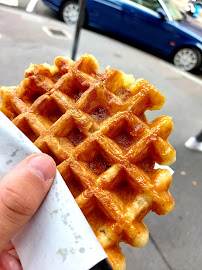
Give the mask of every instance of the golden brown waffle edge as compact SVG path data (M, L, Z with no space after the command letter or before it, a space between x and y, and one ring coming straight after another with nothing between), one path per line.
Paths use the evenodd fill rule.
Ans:
M164 169L154 169L155 163L169 165L175 161L175 151L169 143L168 138L173 129L173 124L171 118L166 116L159 117L149 123L145 116L146 110L153 110L160 109L166 100L155 87L143 79L135 80L132 75L127 75L120 71L108 68L104 73L99 73L99 64L92 55L86 54L76 61L61 57L56 57L54 67L47 64L39 65L30 65L29 69L25 71L25 78L18 87L2 87L0 91L1 101L0 110L42 151L52 156L56 162L59 171L98 239L108 255L108 259L114 270L126 269L125 258L119 246L119 242L124 242L136 247L144 246L148 242L149 232L143 220L148 211L153 211L159 214L167 214L174 206L174 201L169 192L172 178L168 170Z

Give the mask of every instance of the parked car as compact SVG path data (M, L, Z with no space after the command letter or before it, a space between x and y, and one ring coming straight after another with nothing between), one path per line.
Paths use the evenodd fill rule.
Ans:
M188 71L192 71L198 69L202 66L202 25L195 19L180 12L172 0L87 0L85 10L85 24L92 27L114 34L150 48L158 53L158 55L166 58L173 62L178 68ZM61 18L68 24L74 24L78 21L79 5L78 0L43 0L44 3L60 14Z

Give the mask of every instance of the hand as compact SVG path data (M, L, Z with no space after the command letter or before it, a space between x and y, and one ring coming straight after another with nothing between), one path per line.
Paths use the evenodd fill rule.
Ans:
M56 165L52 158L44 154L35 154L26 158L13 168L0 182L0 270L22 270L22 268L17 254L13 245L10 240L31 218L37 210L47 194L53 182L56 172Z

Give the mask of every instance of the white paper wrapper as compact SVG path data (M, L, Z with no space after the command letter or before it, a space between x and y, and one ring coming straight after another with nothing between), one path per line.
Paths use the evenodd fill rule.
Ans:
M82 213L77 205L58 171L52 187L40 208L34 216L21 230L12 240L17 250L24 270L54 270L58 269L63 270L85 270L89 269L107 257L103 249L94 234ZM19 162L32 153L40 152L28 138L23 134L0 112L0 179Z
M170 174L173 175L174 173L174 171L168 166L164 165L160 165L156 163L155 164L154 169L165 169L169 170Z

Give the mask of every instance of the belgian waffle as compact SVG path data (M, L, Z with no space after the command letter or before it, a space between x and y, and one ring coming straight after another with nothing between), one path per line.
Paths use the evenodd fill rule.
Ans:
M55 66L43 65L31 65L29 69L25 71L25 78L18 87L1 88L1 105L0 110L11 119L16 126L43 152L52 156L56 162L58 169L80 208L91 226L95 234L108 255L108 260L114 270L126 269L125 258L119 246L119 242L125 242L136 247L142 247L147 243L149 234L143 219L150 210L160 215L168 213L174 206L174 202L169 192L172 178L168 170L164 169L154 169L155 163L169 165L175 161L175 151L167 140L173 129L173 124L171 118L164 116L159 117L149 123L145 116L145 111L159 109L163 106L165 99L154 86L143 79L135 80L131 75L127 75L120 71L108 68L104 73L98 73L99 65L93 56L86 54L76 62L62 57L55 58Z

